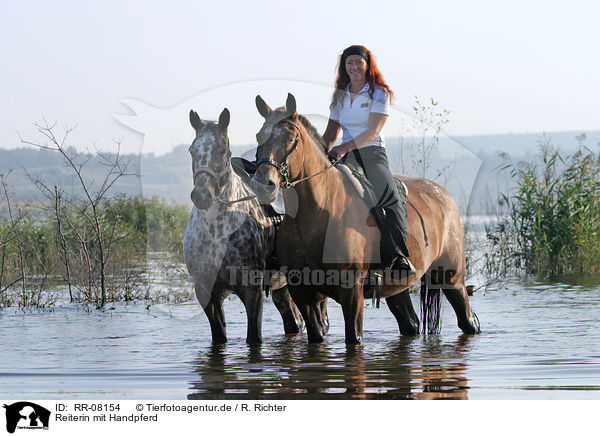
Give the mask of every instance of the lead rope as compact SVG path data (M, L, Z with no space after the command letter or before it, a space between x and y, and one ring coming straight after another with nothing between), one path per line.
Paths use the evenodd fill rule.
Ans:
M256 198L256 195L251 195L243 197L239 199L233 200L227 200L223 199L220 195L216 197L216 201L227 206L231 206L234 204L254 199ZM236 175L235 171L232 166L231 161L231 151L228 164L231 169L231 179L230 183Z
M241 202L251 200L256 198L256 195L251 195L239 199L233 200L225 200L219 197L216 198L217 201L228 206Z

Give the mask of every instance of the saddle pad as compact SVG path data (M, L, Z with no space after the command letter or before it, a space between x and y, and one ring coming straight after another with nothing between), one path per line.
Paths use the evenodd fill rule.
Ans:
M355 167L346 163L338 162L336 166L347 178L360 196L366 203L369 208L372 208L377 202L374 189L372 185L365 176L361 168ZM402 193L408 198L408 188L401 180L394 178L396 182L399 192Z

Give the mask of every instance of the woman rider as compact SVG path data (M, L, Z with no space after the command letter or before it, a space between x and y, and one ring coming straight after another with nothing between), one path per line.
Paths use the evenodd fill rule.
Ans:
M385 211L385 229L382 229L381 262L383 266L402 271L407 275L414 274L415 270L408 258L410 254L406 244L406 223L407 213L405 196L399 194L395 181L390 171L384 144L384 137L381 131L389 114L389 106L393 93L384 81L382 76L370 51L363 46L353 45L344 50L340 57L335 89L330 107L329 121L323 137L331 160L343 159L355 162L362 167L367 178L374 187L378 201L377 206ZM341 129L343 133L342 144L332 148Z

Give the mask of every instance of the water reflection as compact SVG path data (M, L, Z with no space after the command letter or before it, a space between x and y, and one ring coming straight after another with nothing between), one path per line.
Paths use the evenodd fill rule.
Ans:
M304 337L284 338L268 345L256 346L247 346L243 344L230 344L210 347L199 352L192 366L198 380L191 381L188 399L424 399L468 399L469 384L466 374L468 357L471 350L472 336L462 335L453 342L445 342L438 336L384 340L362 346L350 346L328 343L306 345Z
M268 398L380 398L385 399L450 398L491 399L600 399L600 316L600 289L561 284L528 284L527 288L516 285L510 289L477 293L471 300L485 328L483 334L473 337L460 336L452 309L447 304L442 335L399 340L396 322L387 310L365 307L365 342L363 347L345 348L343 315L339 305L331 305L331 331L324 344L307 346L305 335L284 338L279 314L272 304L265 304L263 316L264 345L251 349L245 344L246 316L242 303L235 299L227 308L229 343L219 348L210 348L210 329L204 315L198 313L197 304L172 305L168 310L146 309L144 305L126 304L107 312L86 311L77 306L64 306L48 311L0 310L0 320L4 333L0 356L0 397L17 401L25 397L32 400L93 398L160 399L203 398Z

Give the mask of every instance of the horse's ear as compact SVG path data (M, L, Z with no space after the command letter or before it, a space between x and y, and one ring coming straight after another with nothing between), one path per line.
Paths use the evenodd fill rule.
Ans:
M222 132L226 133L227 131L228 126L230 122L230 113L229 111L226 107L222 112L219 117L218 124L218 126Z
M190 110L189 116L191 125L196 131L197 133L202 127L202 122L200 118L197 113L193 110Z
M286 113L288 117L295 115L297 107L296 106L296 101L294 96L290 93L288 93L288 96L286 102Z
M255 100L258 111L263 118L265 118L270 114L272 110L271 109L267 104L260 96L261 95L257 95Z

